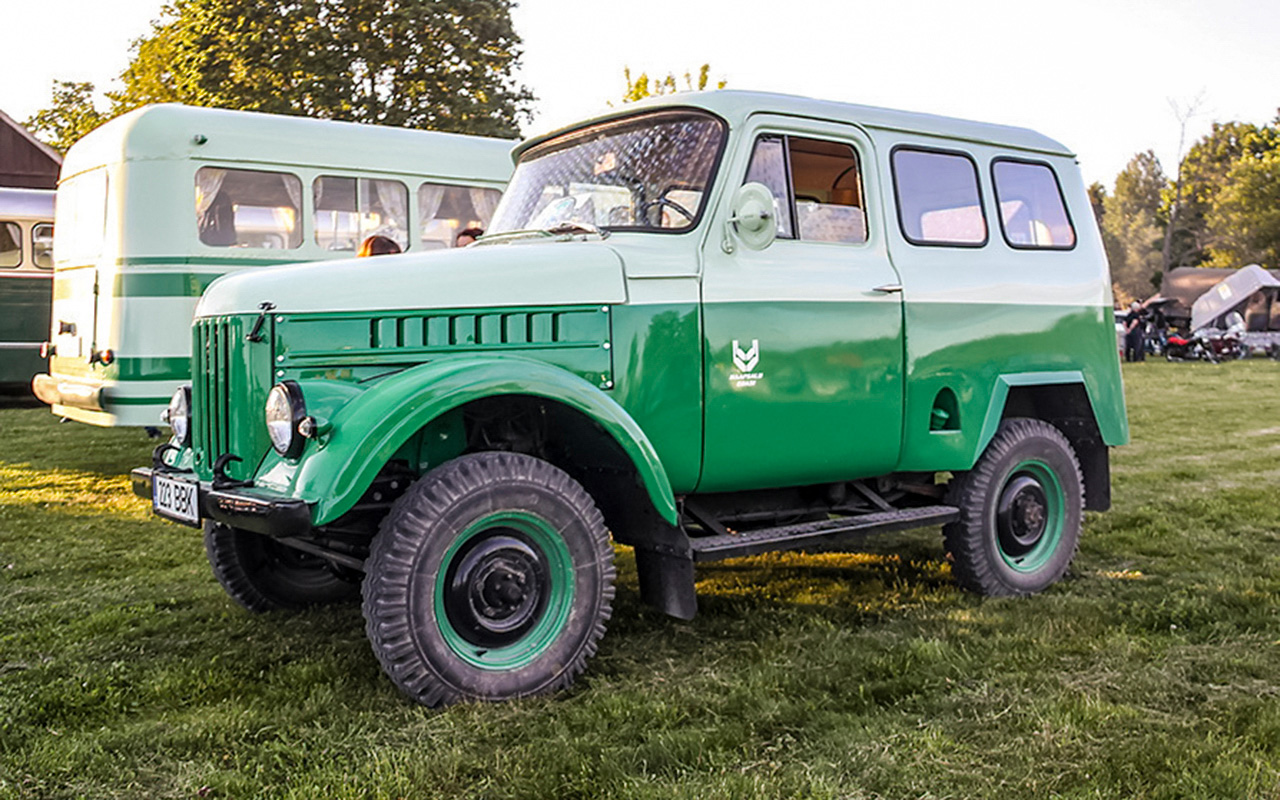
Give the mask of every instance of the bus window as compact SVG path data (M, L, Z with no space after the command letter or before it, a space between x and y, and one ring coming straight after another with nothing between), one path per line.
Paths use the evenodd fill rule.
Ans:
M79 266L92 263L97 260L103 251L106 228L106 213L108 190L108 178L105 168L96 168L59 182L55 227L62 232L58 245L57 257L62 264Z
M20 266L22 262L22 236L21 227L15 222L4 221L0 223L0 268L14 268Z
M404 250L408 249L408 189L401 181L323 176L313 182L313 194L315 209L315 242L330 251L355 251L364 239L373 235L385 236L393 240Z
M196 212L200 241L209 246L275 249L292 249L302 244L301 217L301 182L296 176L286 173L206 167L197 170L195 182Z
M467 228L486 229L501 198L500 190L476 187L449 186L437 184L423 183L418 190L419 210L421 225L421 245L427 249L453 248L457 232Z
M40 223L33 226L32 231L32 252L34 265L43 269L53 269L53 237L54 225L47 223Z

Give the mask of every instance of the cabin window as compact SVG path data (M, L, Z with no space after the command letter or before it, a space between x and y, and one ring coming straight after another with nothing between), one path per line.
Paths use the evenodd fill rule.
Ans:
M44 269L51 269L53 265L53 238L54 226L49 223L39 223L32 227L32 255L35 266Z
M7 221L0 221L0 268L15 268L21 266L22 260L22 231L19 223Z
M302 244L301 217L302 184L298 177L287 173L207 167L197 170L195 181L195 208L200 241L209 246L272 249L292 249Z
M892 153L892 167L900 224L904 237L914 245L981 246L987 242L987 225L983 211L976 164L965 154L904 148L899 148Z
M323 176L313 182L313 195L315 210L315 242L330 251L355 251L368 236L384 236L395 241L402 251L408 249L408 189L402 182L393 180Z
M473 228L483 231L487 229L502 195L499 190L479 187L450 186L430 183L423 183L418 190L421 247L428 249L441 249L454 247L457 235L460 231Z
M102 252L106 235L106 206L109 182L106 169L96 168L59 182L55 215L55 226L59 233L57 257L61 263L76 266L92 263L98 259Z
M997 159L992 166L993 184L1001 215L1002 230L1008 244L1015 248L1046 249L1068 249L1074 246L1076 238L1056 176L1047 164L1019 161L1008 159Z
M856 152L850 144L790 136L769 136L758 138L746 178L746 182L757 181L768 187L774 196L778 237L812 241L860 243L868 240L860 172Z

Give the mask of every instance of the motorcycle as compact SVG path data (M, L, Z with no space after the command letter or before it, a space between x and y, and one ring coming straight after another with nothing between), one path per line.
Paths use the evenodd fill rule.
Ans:
M1177 334L1169 334L1164 351L1167 361L1183 361L1200 360L1216 363L1243 358L1246 353L1240 332L1232 330L1225 331L1213 328L1203 328L1192 333L1190 337L1183 337Z

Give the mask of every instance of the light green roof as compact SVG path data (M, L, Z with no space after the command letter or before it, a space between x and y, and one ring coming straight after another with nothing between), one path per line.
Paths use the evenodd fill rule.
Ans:
M1072 156L1072 152L1059 142L1029 129L855 104L820 100L793 95L732 90L682 93L649 99L609 111L587 121L595 122L629 115L641 110L686 107L703 108L722 117L734 128L741 126L751 115L764 113L852 123L871 129L891 130L926 135L939 135L951 138L1055 155ZM528 139L518 149L517 153L554 135L583 126L585 121Z
M105 164L139 160L225 160L303 166L341 166L352 170L505 181L510 177L512 141L482 137L240 111L165 104L142 107L109 121L79 140L67 153L62 170L62 178ZM197 144L197 137L204 137L205 144Z

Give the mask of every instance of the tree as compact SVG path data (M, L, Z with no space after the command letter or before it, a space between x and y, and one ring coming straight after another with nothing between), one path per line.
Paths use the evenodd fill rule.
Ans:
M641 72L634 80L629 66L623 69L627 87L622 99L623 103L634 102L652 96L659 96L676 93L680 91L700 91L708 88L710 65L704 63L699 69L696 79L689 70L683 74L685 89L680 89L674 73L668 73L666 77L656 80L651 80L647 72ZM723 89L728 83L723 79L716 82L715 89Z
M517 136L520 121L528 117L532 94L511 76L520 56L520 40L510 21L510 0L173 0L148 34L134 43L132 61L122 76L125 89L111 96L117 113L151 102L173 102L496 136Z
M51 106L37 112L25 123L25 127L34 135L63 154L80 138L109 119L110 115L98 111L93 99L94 83L61 81L54 80Z
M1209 233L1215 242L1209 265L1236 268L1255 262L1267 268L1280 268L1280 148L1257 156L1246 155L1237 160L1228 171L1225 183L1213 198L1209 212L1206 216Z
M1169 184L1154 152L1149 150L1135 155L1117 177L1113 194L1105 200L1103 220L1104 242L1107 246L1113 282L1119 294L1140 298L1150 294L1153 284L1158 286L1161 272L1163 234L1159 215L1163 193Z
M1177 227L1178 215L1182 203L1183 169L1183 150L1188 122L1198 113L1203 101L1202 93L1184 105L1180 105L1170 98L1169 103L1174 116L1179 120L1179 136L1177 154L1177 168L1171 196L1166 199L1166 221L1162 253L1162 271L1167 272L1172 265L1174 238L1175 231Z

